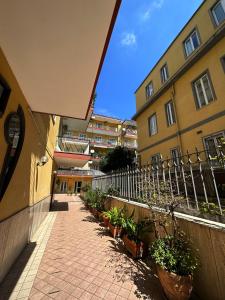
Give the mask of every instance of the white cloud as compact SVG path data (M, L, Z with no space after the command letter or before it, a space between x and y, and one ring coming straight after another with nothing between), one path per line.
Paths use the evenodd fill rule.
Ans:
M142 21L144 22L150 19L151 15L153 14L155 10L160 9L161 9L164 3L164 0L154 0L148 7L143 10L140 16L141 20Z
M132 46L136 44L136 35L133 33L125 33L122 35L121 44L124 46Z

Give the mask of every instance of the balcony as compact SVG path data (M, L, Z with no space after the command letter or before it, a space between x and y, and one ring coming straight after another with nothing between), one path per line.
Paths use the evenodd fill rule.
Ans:
M90 127L90 125L87 129L87 132L92 133L105 135L114 136L119 136L120 134L120 133L117 129L116 127L115 129L109 126L102 126L101 128L95 127Z
M122 135L127 138L130 138L137 139L137 130L135 129L129 129L123 128L122 131Z
M137 142L136 141L134 142L125 142L123 143L124 147L126 147L132 149L137 149Z
M118 146L118 142L117 141L115 142L110 142L109 140L105 139L98 140L94 139L90 139L90 144L95 147L104 148L116 148L114 147Z
M89 140L78 137L74 137L67 135L63 135L65 136L59 137L57 138L56 145L56 150L60 152L77 153L85 154L89 154Z

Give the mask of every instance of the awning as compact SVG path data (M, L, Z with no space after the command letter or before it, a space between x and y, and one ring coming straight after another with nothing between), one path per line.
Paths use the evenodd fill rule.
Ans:
M86 119L91 106L91 102L97 82L121 0L22 0L16 1L2 0L0 14L0 45L19 84L27 100L30 107L33 111L82 119Z

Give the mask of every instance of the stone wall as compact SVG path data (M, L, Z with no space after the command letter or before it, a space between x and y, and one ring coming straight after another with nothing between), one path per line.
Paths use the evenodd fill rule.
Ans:
M49 210L50 200L50 195L41 201L37 203L32 207L28 207L24 209L10 217L0 223L0 283L7 273L14 262L21 252L25 246L30 240L46 217Z

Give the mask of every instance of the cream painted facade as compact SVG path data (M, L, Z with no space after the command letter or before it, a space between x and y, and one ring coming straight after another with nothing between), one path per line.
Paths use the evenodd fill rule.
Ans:
M80 159L80 160L85 157L88 159L83 160L83 167L91 158L93 162L92 167L98 168L99 160L106 155L109 151L117 146L122 146L136 150L137 148L137 129L135 121L126 120L122 120L115 118L96 114L92 114L92 116L86 130L84 131L77 129L76 120L64 118L61 118L59 135L56 150L61 151L74 153L85 154ZM75 167L81 167L80 163L74 159ZM87 155L93 155L91 157Z
M171 156L173 148L183 155L188 152L194 152L196 148L200 151L207 150L211 153L215 151L213 143L217 144L217 139L225 136L225 69L224 65L225 61L225 24L224 20L217 26L213 16L213 10L215 6L220 1L206 0L199 8L172 43L136 91L136 103L137 111L134 118L137 122L138 134L138 150L143 164L147 163L156 155L160 154L165 158ZM199 44L188 57L185 46L193 32L197 33ZM166 112L166 104L171 101L174 109L173 124L168 124L168 112ZM200 107L199 106L200 95L196 93L204 89L207 94L204 98L211 99L209 103ZM157 125L157 132L151 135L150 117L154 114L156 115ZM169 77L163 84L161 80L161 69L166 63ZM146 96L146 87L151 81L153 84L153 93L148 99ZM198 79L206 74L208 75L204 79L206 83L196 92Z

